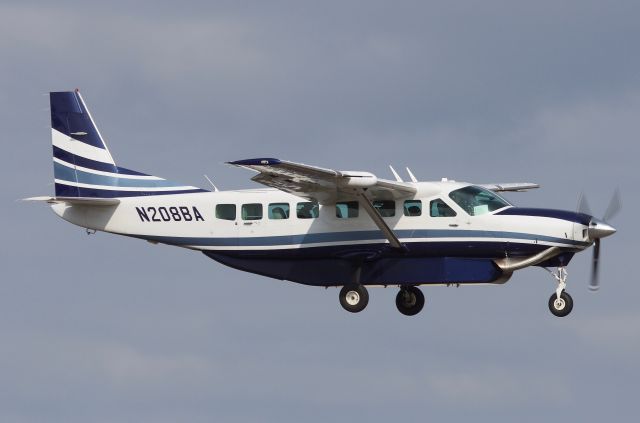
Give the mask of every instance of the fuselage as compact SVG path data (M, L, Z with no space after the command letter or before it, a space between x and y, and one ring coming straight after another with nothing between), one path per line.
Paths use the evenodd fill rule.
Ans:
M574 305L566 290L566 267L575 253L594 244L591 289L598 289L597 270L601 239L616 232L607 222L620 208L619 194L615 195L602 219L570 211L515 207L496 193L540 188L538 184L529 182L511 182L480 185L443 180L439 182L421 182L407 169L411 182L406 182L391 168L395 180L380 178L370 172L332 169L270 157L250 158L226 163L256 172L251 180L269 188L218 192L211 192L117 165L79 91L50 92L51 133L55 195L28 198L37 201L46 201L60 217L80 227L196 250L227 266L260 275L315 286L340 286L339 301L345 310L355 313L363 310L368 302L367 285L395 285L400 288L396 296L396 308L407 317L419 313L425 303L419 284L504 284L515 271L531 266L557 266L552 275L559 285L549 301L550 312L559 317L568 315Z
M457 182L425 182L416 184L418 191L412 198L400 198L377 202L376 206L389 227L395 232L405 247L403 251L392 249L372 219L353 201L319 206L306 199L274 189L262 189L147 196L124 198L115 206L91 207L61 203L51 206L58 215L74 224L92 229L198 250L229 266L268 276L316 285L343 285L355 261L364 264L369 284L391 284L399 281L384 279L408 278L407 283L456 283L493 282L503 275L487 259L526 257L553 246L561 247L565 253L554 258L554 263L567 264L574 252L590 246L586 233L590 217L582 214L543 209L518 209L508 204L495 210L468 209L455 193L471 185ZM457 275L455 269L462 264L471 266L469 272Z

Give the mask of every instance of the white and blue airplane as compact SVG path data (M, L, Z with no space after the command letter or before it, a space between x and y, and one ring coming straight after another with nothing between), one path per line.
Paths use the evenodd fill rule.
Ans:
M368 303L368 286L397 286L396 307L404 315L414 315L421 311L425 301L419 285L501 284L508 281L515 271L529 266L552 267L557 286L548 303L552 314L562 317L572 312L573 300L566 290L567 266L574 254L594 245L591 289L598 289L597 276L600 240L616 232L607 222L620 208L621 203L617 191L603 219L598 219L585 212L515 207L495 192L522 191L539 187L531 183L516 183L481 185L451 181L419 182L407 168L411 182L404 182L393 169L394 180L380 179L370 172L334 170L271 158L262 158L234 161L228 163L256 172L252 180L268 187L258 189L219 191L188 186L117 166L80 93L76 91L50 93L50 102L55 188L55 196L29 198L48 202L58 216L89 231L102 231L200 251L212 259L233 268L269 277L313 286L342 287L339 295L340 305L349 312L361 312Z

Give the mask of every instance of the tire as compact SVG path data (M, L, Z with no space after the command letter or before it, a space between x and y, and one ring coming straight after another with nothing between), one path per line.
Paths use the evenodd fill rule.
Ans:
M340 290L339 298L341 306L346 310L352 313L356 313L365 309L368 303L369 297L367 289L361 285L346 285Z
M412 286L411 287L403 288L399 291L396 297L396 306L398 310L401 313L408 316L413 316L419 313L423 309L425 302L425 298L421 290L418 287Z
M573 308L573 302L572 298L566 291L562 291L559 300L555 293L551 296L548 303L549 309L554 316L560 317L564 317L570 314Z

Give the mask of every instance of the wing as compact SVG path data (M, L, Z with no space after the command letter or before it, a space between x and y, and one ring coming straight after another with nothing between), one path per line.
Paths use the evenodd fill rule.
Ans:
M501 183L497 184L490 184L478 185L484 188L496 192L504 192L508 191L515 192L521 192L533 189L539 188L540 186L539 184L531 183Z
M339 171L271 158L260 158L228 162L229 164L254 170L259 173L252 180L277 189L317 201L321 204L333 204L337 201L348 200L361 200L365 210L393 248L406 250L394 232L387 224L373 205L372 201L387 199L387 200L413 196L417 191L415 184L379 179L374 175L368 172L350 171Z
M417 191L414 184L381 179L368 172L350 171L339 171L271 158L259 158L227 162L232 165L250 169L259 173L251 179L255 182L303 197L316 200L321 204L331 204L341 200L355 199L364 189L371 200L387 199L394 199L412 196Z

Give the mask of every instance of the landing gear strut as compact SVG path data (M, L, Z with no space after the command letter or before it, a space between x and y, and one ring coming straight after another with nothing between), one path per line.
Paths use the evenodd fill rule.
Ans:
M558 317L565 317L572 311L573 305L572 297L565 291L566 286L567 272L565 267L558 267L555 272L550 271L547 269L558 282L558 286L555 293L550 298L548 304L551 313Z
M342 288L339 295L340 305L346 310L350 312L355 313L362 311L367 306L369 298L367 289L363 286L359 284L355 285L347 285Z
M425 298L420 289L414 286L401 288L396 297L396 306L401 313L408 316L412 316L418 314L422 309L425 303Z

